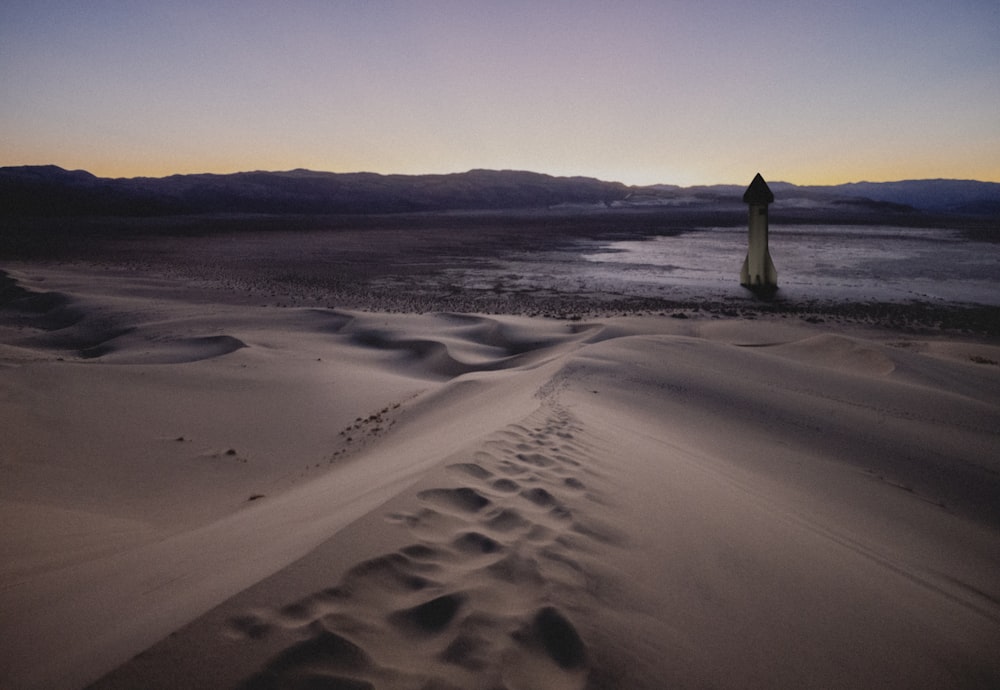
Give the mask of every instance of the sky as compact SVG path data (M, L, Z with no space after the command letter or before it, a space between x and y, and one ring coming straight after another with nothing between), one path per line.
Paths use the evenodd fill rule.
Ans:
M0 165L54 164L109 177L158 176L181 173L295 169L414 174L460 172L475 168L531 170L556 175L582 175L634 184L747 183L758 170L769 180L814 184L944 177L1000 181L1000 0L762 0L618 1L476 0L238 0L4 0L0 5Z

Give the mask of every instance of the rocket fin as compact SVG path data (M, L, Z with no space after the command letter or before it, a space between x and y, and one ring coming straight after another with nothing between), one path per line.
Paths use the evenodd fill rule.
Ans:
M750 286L749 265L749 253L748 253L743 263L740 274L740 284L744 286Z
M766 257L766 283L773 286L777 286L777 273L769 252L768 250Z

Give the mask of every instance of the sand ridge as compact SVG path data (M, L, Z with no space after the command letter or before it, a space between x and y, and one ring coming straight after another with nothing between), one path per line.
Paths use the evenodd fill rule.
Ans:
M416 511L388 513L387 522L407 528L413 541L397 551L357 563L334 586L273 611L254 611L230 620L234 633L253 640L271 634L308 635L304 641L292 642L243 685L248 688L283 687L309 682L370 684L374 687L404 687L429 682L441 687L532 687L542 682L548 687L584 687L588 662L586 647L571 620L574 611L563 611L550 602L582 599L597 585L600 569L587 563L593 552L619 539L574 515L573 506L595 498L576 474L588 451L573 438L576 430L568 414L560 410L539 410L534 429L515 423L492 436L468 462L446 464L449 485L418 490Z
M219 303L189 288L97 275L72 268L16 274L27 293L4 309L0 409L16 431L0 440L6 482L0 487L1 545L7 557L0 582L0 683L16 687L366 688L859 687L988 687L1000 678L993 652L1000 642L997 542L1000 440L1000 348L990 342L933 339L788 321L628 318L576 322L508 316L387 314L331 309L278 309Z

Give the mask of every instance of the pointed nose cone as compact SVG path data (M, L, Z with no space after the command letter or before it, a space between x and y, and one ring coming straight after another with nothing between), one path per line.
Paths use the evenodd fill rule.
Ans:
M745 204L769 204L774 202L774 196L766 182L759 172L755 176L742 197Z

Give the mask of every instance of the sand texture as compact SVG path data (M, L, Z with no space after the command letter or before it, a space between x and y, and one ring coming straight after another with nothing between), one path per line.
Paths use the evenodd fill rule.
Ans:
M990 688L1000 680L1000 343L781 319L627 317L572 321L530 317L266 307L224 301L168 280L82 268L23 264L8 272L0 333L0 688L472 689L669 688Z

